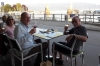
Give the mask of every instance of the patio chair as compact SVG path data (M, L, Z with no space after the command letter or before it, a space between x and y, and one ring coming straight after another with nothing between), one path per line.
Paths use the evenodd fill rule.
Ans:
M66 56L71 59L71 66L73 66L73 59L75 59L75 66L76 66L76 58L77 56L81 56L82 58L82 66L83 66L84 62L84 44L81 45L80 50L77 54L73 54L73 51L75 44L77 40L76 38L73 43L71 48L66 46L59 43L55 43L54 41L53 46L53 66L55 66L55 52L58 52ZM61 46L61 48L65 48L66 50L64 51L69 50L70 50L70 54L64 53L57 50L54 48L58 45L59 46ZM84 43L84 42L83 41L83 43Z
M11 48L13 56L12 54L12 64L15 66L14 57L15 57L21 61L21 66L25 65L23 64L24 62L24 60L28 59L33 56L39 53L41 53L41 61L43 61L43 56L42 52L43 54L42 49L42 44L35 44L34 47L27 48L26 50L22 50L21 46L20 45L16 39L13 39L6 35L10 43ZM33 54L28 54L24 56L23 52L24 54L24 52L29 50L30 48L34 48L34 49L35 50L35 48L39 48L41 48L36 51L34 51L33 50ZM22 55L19 56L16 52L16 51L20 53Z
M0 34L0 54L3 58L4 61L5 59L6 54L7 56L8 50L9 50L7 46L8 44L8 43L4 34Z
M99 56L99 65L97 66L100 66L100 53Z
M12 54L11 49L9 43L9 39L8 41L7 37L5 33L1 34L0 35L0 55L3 56L3 59L5 62L6 58L5 58L8 53L9 50L11 54L10 53L11 59L11 63L12 61ZM12 63L12 65L13 65L13 64Z

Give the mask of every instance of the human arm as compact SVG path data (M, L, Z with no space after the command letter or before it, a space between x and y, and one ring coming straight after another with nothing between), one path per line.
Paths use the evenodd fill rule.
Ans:
M69 32L70 34L71 35L66 38L67 41L71 39L73 37L74 37L85 42L87 41L87 36L88 38L86 28L84 27L79 27L81 28L76 28L78 29L73 32L74 29L71 29Z
M32 28L34 29L31 29L29 33L32 34L34 34L36 32L36 28Z
M74 38L76 38L83 41L84 42L86 42L88 38L87 31L85 27L83 26L82 26L77 30L78 34L76 33L75 35L75 33L72 35L76 37Z
M63 33L64 35L73 34L74 30L74 28L69 29L69 30L65 28L64 32Z
M27 29L27 28L24 27L20 25L19 25L15 27L14 33L15 39L17 39L20 44L23 45L24 43L31 42L31 38L32 40L33 38L32 34L34 33L32 29L29 33Z
M66 37L65 41L69 42L70 40L71 39L73 38L71 37L76 37L74 38L84 41L82 42L86 42L87 41L87 37L85 36L78 35L73 34L69 35L68 37Z
M72 34L70 35L73 36L77 39L82 40L84 42L88 41L87 40L87 36L78 35Z
M66 26L65 25L63 34L66 35L70 32L66 31L68 30L68 26Z

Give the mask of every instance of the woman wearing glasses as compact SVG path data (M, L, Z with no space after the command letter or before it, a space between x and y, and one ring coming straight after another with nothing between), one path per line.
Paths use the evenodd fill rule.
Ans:
M6 21L5 32L9 37L14 38L14 33L15 25L14 27L15 21L12 16L8 16L7 20Z

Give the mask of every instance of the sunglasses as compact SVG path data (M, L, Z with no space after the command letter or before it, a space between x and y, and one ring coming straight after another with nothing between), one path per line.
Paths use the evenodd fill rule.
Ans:
M77 23L77 20L73 20L72 23Z

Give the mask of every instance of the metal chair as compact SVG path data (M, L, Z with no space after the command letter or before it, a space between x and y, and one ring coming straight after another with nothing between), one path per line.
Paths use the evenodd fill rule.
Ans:
M2 37L0 37L2 40L1 44L4 44L0 47L2 47L2 53L0 53L3 57L4 62L6 59L7 58L5 58L8 52L9 51L10 51L11 61L12 63L13 61L12 57L14 57L12 55L11 48L9 44L9 39L8 41L7 35L8 34L4 33L3 32ZM13 66L13 62L12 65Z
M15 57L21 61L21 66L25 65L23 63L25 62L23 61L39 53L41 53L41 61L43 61L43 55L42 48L42 44L35 44L34 47L27 48L26 50L22 50L21 46L20 45L16 39L13 39L8 36L7 35L8 40L9 40L12 52L12 64L15 66L14 57ZM36 47L41 48L39 50L34 52L33 50L33 54L28 54L24 56L23 52L24 54L24 52L29 50L31 48L35 50L35 48L38 48ZM19 56L16 52L16 51L20 53L22 55Z
M99 56L99 65L97 66L100 66L100 53Z
M66 46L59 43L55 43L54 41L53 46L53 66L55 66L55 52L58 52L66 56L71 59L71 66L73 66L73 59L75 59L75 66L76 66L76 57L80 55L81 55L82 59L82 66L84 65L84 44L81 45L80 50L77 54L73 54L74 47L77 40L76 38L73 43L71 48ZM70 50L70 54L64 53L59 51L55 49L55 45L61 46L61 48L65 48L66 50L64 51L69 50ZM83 43L84 43L84 42L83 41Z

